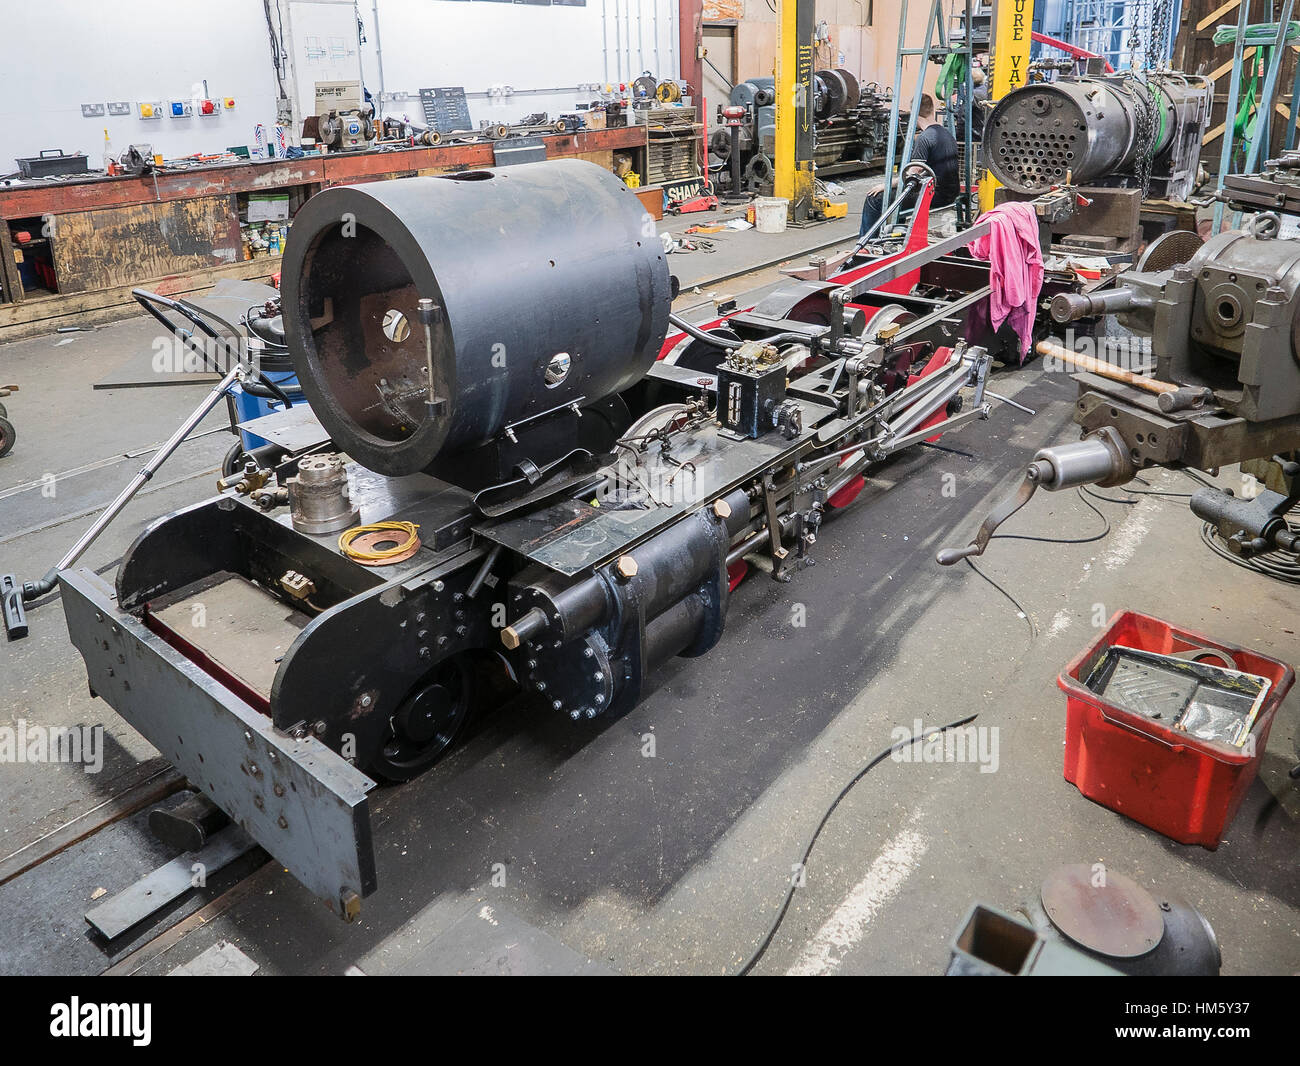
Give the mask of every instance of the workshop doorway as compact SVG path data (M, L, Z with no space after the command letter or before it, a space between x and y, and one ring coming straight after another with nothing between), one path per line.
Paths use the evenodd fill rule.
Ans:
M736 63L736 26L732 24L713 24L705 23L702 28L704 46L706 54L702 63L703 73L703 94L708 110L703 115L711 125L717 113L717 108L729 102L731 90L737 80Z

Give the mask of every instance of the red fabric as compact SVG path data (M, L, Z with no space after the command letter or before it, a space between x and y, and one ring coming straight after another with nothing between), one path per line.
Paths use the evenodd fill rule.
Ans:
M1006 202L980 216L992 224L991 231L968 244L972 256L990 262L990 293L989 309L992 329L996 332L1007 319L1020 339L1022 364L1029 352L1038 297L1042 286L1044 269L1039 243L1038 222L1033 207L1026 203Z

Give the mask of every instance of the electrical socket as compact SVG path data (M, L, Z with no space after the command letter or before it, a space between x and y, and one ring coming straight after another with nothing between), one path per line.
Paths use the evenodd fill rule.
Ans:
M102 103L83 103L81 106L81 112L84 118L98 118L105 116L105 105Z
M107 105L107 111L110 116L127 116L131 114L132 107L130 101L120 101L114 102L110 101Z

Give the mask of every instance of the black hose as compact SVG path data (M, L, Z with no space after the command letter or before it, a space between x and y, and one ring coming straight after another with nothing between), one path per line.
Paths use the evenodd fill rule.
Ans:
M260 384L251 382L243 382L240 387L249 394L263 399L275 399L282 403L286 409L293 407L292 402L286 393L262 371L258 370L257 373Z
M38 581L24 583L22 587L22 598L25 603L29 603L50 592L54 589L57 583L57 569L52 568Z
M709 345L731 351L739 347L741 341L729 339L693 325L671 313L668 318L671 324L693 338ZM767 344L798 343L811 346L814 339L802 333L787 331L767 337L760 338L761 342Z
M669 322L693 338L709 345L731 350L737 347L740 342L721 337L706 331L670 313Z

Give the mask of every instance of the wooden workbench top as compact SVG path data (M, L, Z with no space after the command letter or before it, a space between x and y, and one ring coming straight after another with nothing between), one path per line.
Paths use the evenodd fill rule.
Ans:
M0 187L0 219L13 219L236 193L263 192L293 186L315 184L324 186L413 174L429 169L470 169L494 165L492 140L436 146L306 155L299 159L230 162L161 171L154 177L72 177L66 180ZM643 125L544 136L549 159L645 145L646 134Z

